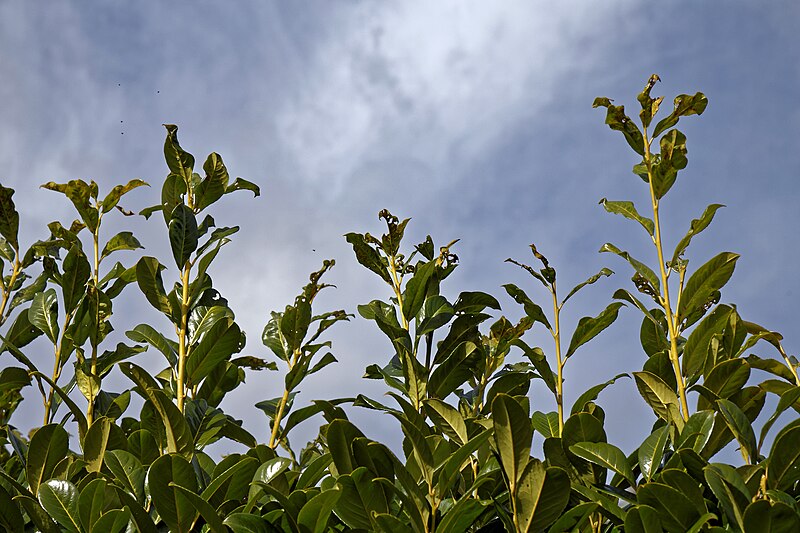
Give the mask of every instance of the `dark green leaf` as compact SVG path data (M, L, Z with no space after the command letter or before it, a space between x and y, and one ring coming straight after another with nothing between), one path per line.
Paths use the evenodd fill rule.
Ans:
M192 465L180 455L170 454L159 457L151 466L148 473L148 488L153 503L160 516L169 527L171 532L188 533L197 515L196 503L185 496L184 492L176 489L174 485L179 485L193 492L197 490L197 482Z
M298 525L301 529L310 533L324 533L328 530L330 517L333 510L341 495L341 491L334 489L328 489L322 491L314 496L301 508L297 518Z
M377 251L366 242L364 235L356 233L349 233L344 236L348 243L352 245L358 262L363 266L370 270L382 278L387 283L391 285L392 281L391 277L388 271L386 261L381 257Z
M532 418L533 428L546 438L553 437L560 437L559 420L558 412L552 412L546 413L538 411L533 413Z
M689 116L694 114L701 115L709 103L706 97L703 93L699 92L693 95L682 94L674 98L674 109L672 113L659 122L653 132L653 137L656 137L666 130L677 124L680 117L685 116Z
M84 438L82 445L87 472L100 472L103 462L113 422L108 417L98 417L89 428Z
M743 521L744 530L748 533L792 533L800 530L800 517L795 509L782 502L777 502L771 503L767 500L758 500L749 504L744 512Z
M254 193L254 197L260 196L260 188L255 184L249 181L239 177L237 177L231 184L227 186L225 193L229 193L234 192L240 190L248 190Z
M698 512L693 502L679 490L664 484L651 482L641 486L638 491L638 499L640 503L656 509L660 520L666 530L672 532L679 532L688 531L701 516Z
M459 533L470 530L470 528L478 517L482 514L486 506L486 504L478 500L466 497L463 497L458 501L448 510L435 530L440 533Z
M172 309L166 293L161 275L161 271L165 268L156 258L146 256L140 258L136 266L136 277L138 285L140 289L150 304L158 310L168 316L172 315Z
M403 294L402 311L404 317L408 320L412 320L417 314L422 307L427 295L427 289L428 281L435 272L437 267L435 261L431 261L423 264L418 265L412 278L407 281L405 290Z
M566 471L558 467L547 467L541 462L535 459L531 459L522 473L516 495L517 503L517 521L521 531L542 532L561 515L569 501L570 489L570 480Z
M58 314L58 303L56 294L54 289L50 288L44 292L35 295L28 313L28 317L31 323L43 332L49 338L52 343L56 344L59 335Z
M196 386L220 364L230 358L232 354L238 352L241 348L242 332L236 323L225 320L220 320L212 327L197 346L193 348L186 364L187 386Z
M531 420L523 408L514 398L504 394L498 394L492 403L492 418L495 435L495 439L501 463L511 487L512 493L521 477L530 457L530 450L532 439L532 429Z
M628 465L626 455L617 447L607 443L580 442L569 447L572 453L588 461L610 470L620 475L628 481L631 486L635 486L635 480L631 467Z
M195 493L193 489L187 488L170 481L169 486L182 495L199 513L205 521L209 530L215 533L227 533L227 529L224 525L216 510L204 499Z
M584 410L585 405L589 402L596 400L600 393L619 379L623 377L630 377L629 375L624 373L616 376L612 379L606 382L593 386L582 394L573 405L571 411L571 415Z
M101 260L117 250L133 250L143 248L140 242L133 235L131 231L123 231L111 238L104 247L101 254Z
M26 463L26 476L31 493L35 496L41 484L52 477L57 465L68 455L69 436L64 428L57 424L48 424L37 429L31 438Z
M513 284L505 284L503 286L508 294L519 304L523 306L526 314L532 319L545 325L548 329L552 329L548 320L544 312L540 306L532 301L523 290Z
M197 222L194 213L190 208L183 204L178 204L172 212L169 223L169 235L173 256L179 269L183 269L193 252L197 249L198 243L198 231Z
M744 412L733 402L727 399L718 399L717 406L724 420L747 455L752 464L758 458L755 434L751 424Z
M667 385L661 378L649 372L633 372L637 387L641 395L659 417L665 420L677 424L679 431L683 426L683 419L680 413L679 401L677 395L674 390Z
M722 334L734 309L728 305L720 304L699 323L690 334L684 347L683 358L683 373L691 383L697 379L705 367L709 352L709 346L713 337Z
M564 358L568 358L581 346L592 339L612 324L616 320L619 310L624 304L621 302L613 302L606 307L597 317L585 317L581 318L572 336L569 347Z
M714 257L702 266L687 280L681 295L678 311L678 317L681 321L687 318L691 314L699 310L706 308L713 299L714 295L726 284L732 275L739 255L728 252L723 252Z
M74 485L70 482L56 479L52 479L42 484L39 488L38 497L41 504L48 513L67 531L75 533L80 533L81 530L78 509L78 491Z
M12 198L14 193L13 189L4 187L0 184L0 233L7 242L16 248L18 244L19 216Z
M644 155L644 139L639 129L625 113L624 106L619 106L613 105L612 100L604 97L594 99L593 108L602 107L607 107L607 113L605 122L611 129L622 132L626 140L633 150L640 155Z
M710 204L705 210L699 219L694 219L691 221L690 228L686 234L677 245L674 252L671 263L675 264L688 247L693 237L706 229L713 219L717 210L725 206L721 204Z
M800 426L796 425L779 433L772 445L767 465L767 481L770 488L781 490L790 489L800 478L800 448L797 444L800 440Z
M194 157L190 154L182 149L179 143L177 135L178 126L171 124L164 124L167 131L164 148L164 153L166 162L171 172L178 175L186 178L191 172L194 166Z
M656 294L651 296L657 297L660 290L660 282L658 277L648 266L634 258L626 251L622 250L610 243L606 243L600 248L599 252L611 252L625 259L644 280L649 283L650 287ZM650 294L651 291L647 290L646 293Z
M637 452L639 468L646 481L650 481L653 476L661 466L665 448L669 438L669 426L665 425L652 432L643 442L640 446Z
M177 351L175 342L167 339L160 333L156 331L153 327L147 324L140 324L132 330L126 332L126 336L131 340L135 342L144 342L149 344L162 353L171 367L177 367Z
M575 294L584 287L594 283L602 277L606 277L611 276L614 272L607 268L602 268L598 273L592 276L583 282L580 283L573 288L562 301L562 305Z
M604 198L598 203L602 204L606 211L612 213L621 215L631 220L638 222L648 233L652 237L654 234L654 222L649 218L641 216L636 209L632 201L610 201Z
M106 196L102 202L102 209L104 213L111 211L118 203L121 197L132 190L141 186L149 186L147 183L139 179L133 179L125 185L116 185Z

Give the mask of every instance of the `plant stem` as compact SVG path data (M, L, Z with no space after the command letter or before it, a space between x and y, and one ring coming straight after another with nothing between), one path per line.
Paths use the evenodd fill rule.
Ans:
M187 356L187 351L186 340L188 325L188 289L191 264L187 262L181 275L182 290L181 313L181 321L178 333L179 341L178 373L177 380L177 407L182 413L184 410L185 388L185 367Z
M8 286L3 283L3 288L2 301L0 304L0 326L4 323L6 319L5 313L8 302L8 299L13 288L16 282L16 280L21 270L21 265L19 261L19 254L18 247L14 247L15 255L15 259Z
M97 350L99 342L98 335L100 328L99 296L98 295L95 317L95 330L93 333L95 337L91 343L92 347L91 361L89 394L87 410L87 424L91 425L93 421L94 409L94 401L95 397L92 391L92 378L96 377L97 373ZM99 234L100 220L98 217L98 222L93 235L93 274L94 290L99 292Z
M277 439L281 421L289 398L289 390L284 387L284 392L280 401L273 424L270 440L268 446L273 449L277 447ZM298 360L300 355L300 349L295 349L291 360L289 363L289 371L291 371Z
M664 308L668 326L670 345L670 358L675 376L682 408L682 414L684 421L688 420L689 414L685 383L681 369L678 351L677 340L679 335L678 328L678 317L673 313L670 301L669 288L669 274L666 269L663 252L663 246L661 236L659 210L659 200L656 196L653 180L652 160L650 150L650 141L645 127L643 136L645 151L644 159L647 169L650 194L654 220L654 242L657 251L662 289L661 302Z
M409 326L408 321L403 312L403 303L401 289L402 278L397 273L395 262L395 256L390 256L388 259L392 281L392 287L398 302L399 312L400 310L400 316L403 328L408 332Z
M562 359L560 331L560 306L557 298L556 283L552 282L550 290L552 295L554 315L554 328L551 332L554 340L557 360L556 399L557 404L559 424L559 437L563 430L564 423L563 402L563 372L564 362Z

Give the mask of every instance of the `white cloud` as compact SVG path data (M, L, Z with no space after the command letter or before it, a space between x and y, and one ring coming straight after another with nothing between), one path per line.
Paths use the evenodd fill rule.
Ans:
M280 110L277 118L281 139L305 179L333 185L337 191L365 161L399 155L428 165L435 175L447 167L449 176L489 149L497 135L521 117L532 115L552 101L557 83L577 64L587 61L604 48L597 38L618 9L579 8L569 2L546 8L535 2L455 2L376 4L351 10L336 33L319 44L307 70L311 73Z

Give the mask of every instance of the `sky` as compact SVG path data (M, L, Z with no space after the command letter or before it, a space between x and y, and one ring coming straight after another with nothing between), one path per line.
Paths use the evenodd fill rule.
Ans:
M653 72L662 78L652 94L666 96L665 110L676 94L704 91L710 102L704 115L681 120L680 128L688 137L689 165L661 206L669 250L709 203L727 205L689 250L690 270L722 250L743 254L721 301L736 304L742 317L784 334L787 352L798 354L800 228L800 110L795 101L800 80L799 4L788 1L633 2L444 1L436 2L103 2L0 2L0 183L15 190L23 244L47 237L46 223L75 217L62 196L38 187L45 182L93 178L103 191L137 177L153 185L128 194L123 204L134 211L156 203L167 169L163 159L164 122L178 124L181 144L201 162L212 150L221 154L231 174L258 183L263 194L254 200L248 192L227 196L211 211L218 224L242 226L211 270L216 287L228 300L249 339L244 353L269 357L259 338L270 313L289 304L325 258L337 261L327 281L336 285L317 300L320 309L355 311L358 304L391 296L382 281L358 265L343 235L350 231L381 233L377 212L384 208L411 221L406 235L409 247L431 234L438 246L456 239L460 265L443 289L452 299L463 290L482 290L498 296L505 316L518 320L521 311L500 286L516 282L541 303L548 301L537 282L504 259L532 260L527 245L534 242L558 270L561 287L574 285L606 266L617 272L573 298L562 316L569 331L581 316L599 314L618 287L632 288L629 267L620 258L597 252L608 241L655 266L655 254L640 227L603 211L599 199L632 200L644 211L649 197L645 185L629 171L637 160L620 135L604 126L605 111L590 107L595 96L607 96L636 113L636 95ZM338 362L308 380L295 404L352 395L356 390L380 399L386 386L360 378L366 365L387 363L392 347L375 327L358 316L330 332ZM616 324L573 356L566 369L567 405L589 386L641 368L645 357L638 343L640 312L626 307ZM632 380L622 380L600 395L612 441L628 453L648 434L654 415L639 397ZM279 374L257 373L222 404L263 442L269 437L266 417L252 405L281 394ZM119 333L147 321L168 331L166 323L132 286L115 303L114 327ZM160 219L109 219L108 237L123 228L133 230L150 255L170 259L168 240ZM350 408L351 417L373 438L398 443L400 432L390 418ZM12 423L25 430L36 426L42 412L33 386ZM535 385L530 398L535 410L554 411L553 399ZM296 448L317 433L316 418L292 433ZM534 329L527 342L553 352L546 330ZM50 368L46 344L31 344L31 358ZM137 362L156 372L164 365L159 356L145 353ZM125 377L113 375L108 387L127 387ZM770 348L758 345L752 352L773 357Z

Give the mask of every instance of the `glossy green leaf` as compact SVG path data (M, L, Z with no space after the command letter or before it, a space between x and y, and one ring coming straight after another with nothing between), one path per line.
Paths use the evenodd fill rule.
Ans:
M173 533L189 533L198 513L193 501L187 498L184 492L176 489L174 485L179 485L191 491L197 491L197 481L192 465L180 455L171 454L165 455L154 461L149 470L147 478L147 483L153 504L161 517Z
M547 467L541 462L535 459L531 459L522 473L517 490L517 522L521 531L543 531L559 517L569 501L570 489L570 480L566 471L558 467Z
M197 222L194 213L190 208L183 204L178 204L172 212L169 223L169 237L172 250L173 256L179 269L183 269L193 252L197 249L198 243L198 231Z
M620 449L613 445L607 443L582 442L569 446L572 453L588 461L610 470L626 479L631 486L635 486L635 479L633 473L625 455Z
M738 358L721 362L712 368L704 381L703 386L707 389L714 393L716 397L727 399L744 387L749 379L750 375L750 367L746 360ZM701 400L698 403L698 409L705 409L710 407Z
M372 475L366 467L359 467L351 473L339 476L336 481L342 493L335 505L335 510L338 517L351 528L359 528L371 531L375 530L372 520L373 513L388 513L389 509L383 491L379 489L380 485L372 479Z
M83 486L78 499L78 512L81 524L84 531L91 532L95 524L102 514L106 505L105 498L107 487L107 483L105 479L101 478L97 478L92 480L87 484Z
M669 426L662 426L651 433L643 442L640 446L637 452L638 462L640 470L645 480L649 482L661 466L664 455L665 448L669 439Z
M391 285L392 281L391 277L388 271L388 266L385 259L382 258L379 253L366 242L364 235L356 233L348 233L345 236L347 242L351 244L355 253L357 261L362 265L379 276L387 283Z
M680 414L679 400L675 391L668 386L661 378L649 372L634 372L633 374L640 394L659 417L667 421L677 424L679 431L683 426L683 420Z
M504 394L498 394L492 403L492 419L494 427L495 439L502 467L511 486L512 493L517 485L529 460L532 440L532 427L530 418L521 405L514 398Z
M89 472L100 472L109 438L113 421L106 417L99 417L91 425L85 435L82 445L84 456L84 461L86 461L86 470Z
M59 331L58 318L58 303L56 293L54 289L50 288L44 292L36 294L33 299L33 303L28 311L28 317L31 323L43 332L50 340L54 344L58 342Z
M656 510L660 521L666 530L672 532L681 532L688 531L701 516L692 502L680 490L661 483L650 482L643 485L638 489L638 499L640 503Z
M629 375L624 373L616 376L610 380L592 387L588 389L576 400L571 409L571 414L574 414L583 410L586 404L595 400L596 400L600 393L619 379L626 377L630 377Z
M201 211L215 202L225 193L228 185L229 175L220 155L216 153L210 153L203 165L206 176L198 185L196 191L195 207L199 211Z
M10 533L24 533L25 520L19 507L12 499L11 495L0 485L0 526Z
M257 515L246 513L238 512L230 514L226 517L223 523L237 533L275 533L279 531L262 517Z
M104 247L101 254L101 260L116 251L123 250L134 250L143 248L140 242L134 237L132 232L128 231L123 231L111 238Z
M466 497L462 497L459 501L457 501L443 517L435 530L439 533L458 533L468 531L475 521L484 511L486 504L478 500Z
M704 309L712 301L715 294L726 284L733 274L739 255L728 252L722 252L701 266L686 282L682 292L678 309L679 320L683 320L696 311Z
M717 210L725 206L721 204L710 204L705 210L699 219L694 219L691 221L690 228L686 234L681 240L676 247L671 262L675 264L688 247L693 237L706 229L711 222Z
M439 295L429 295L426 299L420 316L421 320L415 334L420 337L437 329L448 323L454 316L454 309L445 298ZM473 306L479 307L478 303Z
M31 493L37 495L39 487L42 483L52 477L57 466L68 454L69 436L62 426L55 424L48 424L37 429L31 438L28 450L26 465L26 476Z
M545 413L537 411L532 414L532 420L533 428L546 438L553 437L560 437L559 420L558 412L553 412Z
M230 185L228 185L225 192L226 194L240 190L246 190L251 191L254 195L254 197L258 197L260 194L260 190L259 186L254 183L249 181L242 178L237 177Z
M447 436L462 445L468 441L467 428L464 419L460 413L455 409L441 400L433 399L429 399L425 401L426 411L428 415L437 427Z
M751 424L746 415L734 402L726 399L721 399L716 401L717 407L725 422L743 449L747 453L748 457L751 462L756 461L758 456L757 451L755 434Z
M743 518L744 531L748 533L792 533L800 530L800 517L795 509L784 503L780 502L771 503L766 500L758 500L749 504L745 510Z
M155 308L168 316L172 315L172 309L165 290L161 274L161 270L165 268L156 258L150 257L141 257L137 263L136 268L136 279L139 287L149 303Z
M164 124L167 131L164 148L164 153L166 162L171 172L181 176L186 176L193 169L195 160L193 156L181 148L177 136L178 126L171 124Z
M699 92L693 95L683 94L675 97L674 102L674 108L672 112L658 123L653 131L653 137L656 137L663 132L677 124L680 117L685 116L689 116L694 114L701 115L706 108L708 103L707 97L703 93Z
M699 377L705 367L709 352L709 347L713 337L722 334L734 309L728 305L720 304L715 307L692 331L688 338L684 347L683 358L683 373L689 381L694 381Z
M204 499L197 494L193 490L172 482L168 485L192 504L192 506L197 510L208 526L208 529L214 533L226 533L227 529L224 525L216 510Z
M99 219L99 214L98 209L91 205L91 199L97 198L97 185L94 181L87 183L82 180L72 180L65 184L61 184L49 182L40 187L59 192L65 195L71 201L78 212L83 222L90 231L94 233L97 227Z
M187 386L196 386L219 365L230 358L233 353L238 352L241 348L242 332L236 323L221 320L215 324L191 352L186 364Z
M571 339L569 347L564 358L570 357L578 348L592 339L612 324L616 320L619 310L624 304L620 302L613 302L606 307L597 317L584 317L580 319Z
M800 426L796 425L779 433L772 445L767 465L767 481L770 488L784 490L791 488L800 478L800 448L797 444L800 440Z
M0 235L10 244L16 248L18 245L19 216L12 198L14 190L0 185Z
M778 417L790 407L794 406L800 399L800 385L786 390L785 392L781 394L778 403L774 412L764 424L762 427L758 443L758 449L760 450L766 436Z
M128 529L132 516L130 509L126 507L122 509L112 509L105 513L95 522L93 531L105 533L120 533Z
M79 494L77 489L71 482L56 479L52 479L40 485L38 493L38 497L41 504L50 515L54 519L67 531L74 533L80 533L81 529L78 508L78 498Z
M425 301L427 294L427 288L429 280L436 270L436 264L434 260L417 266L413 275L406 283L406 287L403 295L402 310L403 316L410 320L417 316Z
M743 528L743 516L744 510L752 497L747 490L742 479L734 468L728 465L717 465L711 464L704 468L704 475L706 483L716 497L718 504L725 513L732 524L736 524L739 528Z
M77 307L86 290L86 284L91 275L91 267L84 253L76 246L72 246L66 256L63 263L63 274L61 280L61 285L65 311L72 313Z
M525 292L514 284L505 284L503 286L506 291L518 304L523 305L526 314L536 322L539 322L544 325L549 329L552 329L550 324L544 312L540 306L532 301Z
M134 189L143 186L149 186L147 183L139 179L134 179L123 185L115 185L102 201L102 209L104 213L111 211L118 203L122 196Z
M611 276L614 272L607 268L603 268L596 274L595 274L586 280L573 287L567 295L562 301L562 305L574 295L584 287L588 285L593 284L597 281L602 277L606 277Z
M612 130L619 131L624 135L625 139L634 151L640 155L644 155L644 139L639 129L629 117L625 113L624 106L615 106L610 99L603 97L599 97L594 100L592 108L607 107L607 112L605 122Z
M145 480L146 472L138 458L131 453L124 450L111 450L106 453L104 464L113 476L113 480L139 501L144 503L145 489Z
M175 341L167 340L161 333L157 331L151 326L147 324L140 324L132 330L126 332L126 336L131 340L135 342L139 342L148 343L164 355L171 367L177 367L177 353Z
M610 201L604 198L599 202L608 212L621 215L631 220L638 222L648 233L652 237L654 234L654 222L650 219L639 214L632 201Z
M622 250L610 243L606 243L600 248L599 252L608 252L616 254L626 260L642 278L648 282L653 290L657 295L660 291L660 281L655 272L646 265L634 258L626 251Z
M189 457L193 450L193 442L190 430L182 414L167 396L160 390L150 387L148 381L149 376L146 371L131 363L126 362L119 365L122 372L138 385L140 394L149 401L158 414L165 429L167 449L168 453L179 453Z
M297 518L298 525L302 530L306 530L310 533L325 533L328 529L330 516L342 493L336 489L322 490L319 494L314 496L301 508Z

